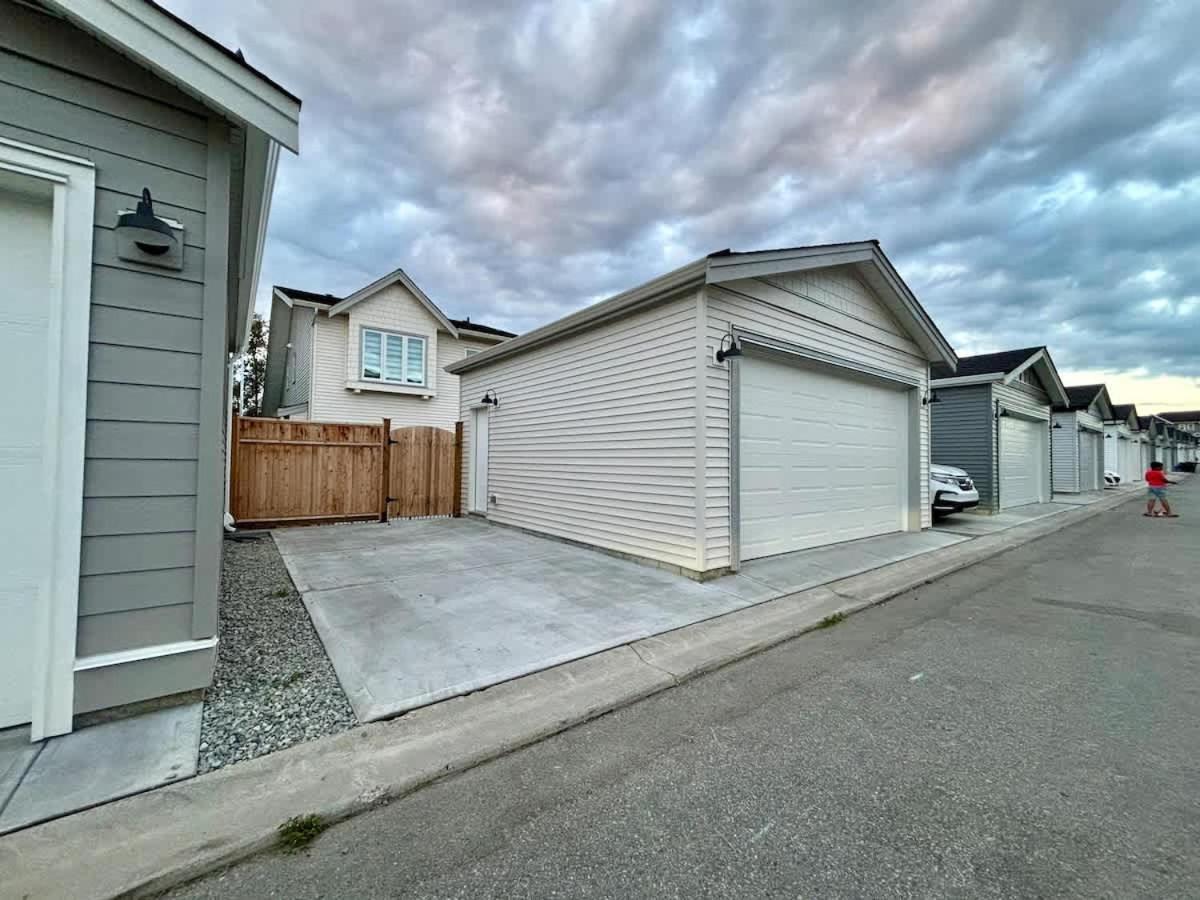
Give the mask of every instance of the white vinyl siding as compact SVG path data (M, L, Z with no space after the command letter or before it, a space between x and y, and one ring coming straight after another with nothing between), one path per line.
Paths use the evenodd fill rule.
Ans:
M365 380L378 380L386 383L419 386L424 386L426 382L426 342L424 338L390 333L364 327L361 332L361 378Z
M697 297L694 293L463 374L464 463L464 508L468 508L470 410L489 389L497 394L501 404L489 414L488 492L496 498L486 514L492 520L694 570L699 567L696 506L697 429L696 424Z
M705 368L706 492L705 530L707 567L730 566L729 366L716 363L712 356L722 336L735 327L783 340L917 382L922 395L928 390L928 362L921 351L850 267L838 267L731 283L706 288L708 362ZM920 524L927 528L931 523L928 490L929 442L930 437L928 408L919 405Z
M1074 493L1080 490L1078 465L1080 441L1075 412L1054 412L1053 423L1062 427L1052 428L1050 436L1051 444L1053 485L1053 491L1063 493Z
M308 415L311 420L377 423L386 416L395 427L423 425L453 430L460 414L459 378L444 371L445 366L461 360L467 350L482 351L494 346L496 342L456 338L440 329L440 322L401 285L395 284L351 308L348 315L329 316L324 310L317 313L314 336L312 407ZM426 391L414 386L396 385L393 393L387 383L372 384L361 376L362 338L351 339L351 335L361 335L364 329L425 337Z

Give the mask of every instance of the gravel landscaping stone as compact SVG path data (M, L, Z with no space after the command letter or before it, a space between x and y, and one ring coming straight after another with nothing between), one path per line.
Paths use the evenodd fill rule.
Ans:
M299 595L295 589L270 533L241 533L224 541L217 666L212 687L205 693L199 763L201 773L354 727L357 721Z

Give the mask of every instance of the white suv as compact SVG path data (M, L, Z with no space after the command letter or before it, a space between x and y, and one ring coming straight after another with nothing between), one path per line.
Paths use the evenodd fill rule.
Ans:
M966 471L958 468L931 463L929 487L933 513L937 515L945 515L976 507L979 503L979 495L972 480Z

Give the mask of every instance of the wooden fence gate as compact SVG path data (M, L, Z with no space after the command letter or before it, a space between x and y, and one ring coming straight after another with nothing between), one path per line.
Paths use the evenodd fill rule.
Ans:
M455 432L429 427L392 428L386 418L381 424L327 423L236 416L232 425L230 511L239 527L271 527L341 521L386 520L390 517L452 516L461 515L461 422Z

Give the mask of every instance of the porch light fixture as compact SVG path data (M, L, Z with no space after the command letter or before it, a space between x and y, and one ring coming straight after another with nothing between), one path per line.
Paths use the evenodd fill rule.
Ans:
M149 255L158 256L166 254L176 245L177 239L170 225L165 221L154 214L152 197L149 189L144 187L136 212L122 214L118 217L116 229L119 235L133 242L139 250Z
M996 416L998 418L1007 417L1009 414L1008 410L1002 407L999 407Z
M480 402L483 404L498 408L499 404L499 399L497 394L491 390L487 390Z
M936 391L931 390L926 393L922 400L922 405L925 406L941 402L940 398Z
M1059 422L1054 422L1052 426L1052 429L1057 430L1061 430L1063 427L1061 423Z
M727 334L722 336L720 343L715 355L716 362L719 364L730 358L739 358L743 356L743 351L732 334ZM725 345L728 340L728 346Z

